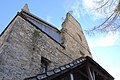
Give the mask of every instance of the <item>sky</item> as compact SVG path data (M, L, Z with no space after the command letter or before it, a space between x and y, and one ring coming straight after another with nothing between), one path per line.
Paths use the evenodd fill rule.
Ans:
M95 12L90 9L94 7L92 5L97 6L92 2L95 0L50 0L52 1L44 0L1 0L0 5L0 33L1 33L18 12L20 12L25 3L27 3L29 7L30 11L30 12L44 20L55 26L59 29L61 29L61 24L64 20L67 12L69 11L78 21L81 25L83 29L83 30L90 29L95 26L101 23L102 18L104 18L104 14L98 13L100 12ZM96 35L89 36L89 35L85 33L86 38L92 54L94 60L98 63L106 70L116 79L114 80L119 80L120 78L120 56L119 52L120 48L120 32L118 31L117 30L114 34L110 32L107 33L109 34L104 35L100 33L95 33Z

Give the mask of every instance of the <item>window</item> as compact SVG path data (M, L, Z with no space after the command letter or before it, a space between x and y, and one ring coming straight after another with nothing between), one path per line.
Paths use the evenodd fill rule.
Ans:
M47 59L43 57L41 57L41 68L40 73L44 73L47 72L48 66L50 63L51 62Z
M39 22L35 20L28 17L27 19L31 22L38 27L43 31L46 33L58 42L61 43L61 38L60 33L58 33L55 31L44 25L43 25Z

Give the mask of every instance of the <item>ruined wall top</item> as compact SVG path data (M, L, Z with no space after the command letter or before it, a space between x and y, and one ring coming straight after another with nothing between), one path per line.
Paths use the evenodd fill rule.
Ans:
M23 11L30 12L28 5L29 4L25 4L23 8L22 9Z
M88 56L92 57L91 53L90 52L88 44L84 34L81 26L79 22L68 12L66 15L66 18L63 23L62 26L61 34L62 34L63 45L65 46L68 51L70 51L71 55L70 53L71 56L72 54L75 59L78 55L79 57L82 56Z

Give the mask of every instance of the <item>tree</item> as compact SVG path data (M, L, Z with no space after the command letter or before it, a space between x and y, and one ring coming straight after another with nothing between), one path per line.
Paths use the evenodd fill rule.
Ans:
M111 31L112 32L117 32L115 31L120 30L120 0L94 0L94 3L98 5L97 8L96 6L94 10L99 11L100 11L104 12L105 16L104 22L103 22L99 25L94 27L90 30L87 31L90 32L94 32L98 31L103 32L107 32Z

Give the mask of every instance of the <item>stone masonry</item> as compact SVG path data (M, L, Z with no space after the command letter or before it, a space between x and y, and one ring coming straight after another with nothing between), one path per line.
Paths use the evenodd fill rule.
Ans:
M80 25L73 17L70 13L67 13L66 18L62 25L61 33L60 34L62 39L62 43L58 43L45 34L40 30L33 25L31 24L22 17L20 15L16 15L15 19L10 23L6 29L0 36L0 80L22 80L25 78L29 77L34 76L40 73L41 63L41 57L43 57L47 58L50 62L49 67L48 65L48 70L50 70L60 66L68 63L82 56L88 56L92 57L92 55L90 53L89 48L81 27ZM36 34L34 33L37 32Z

